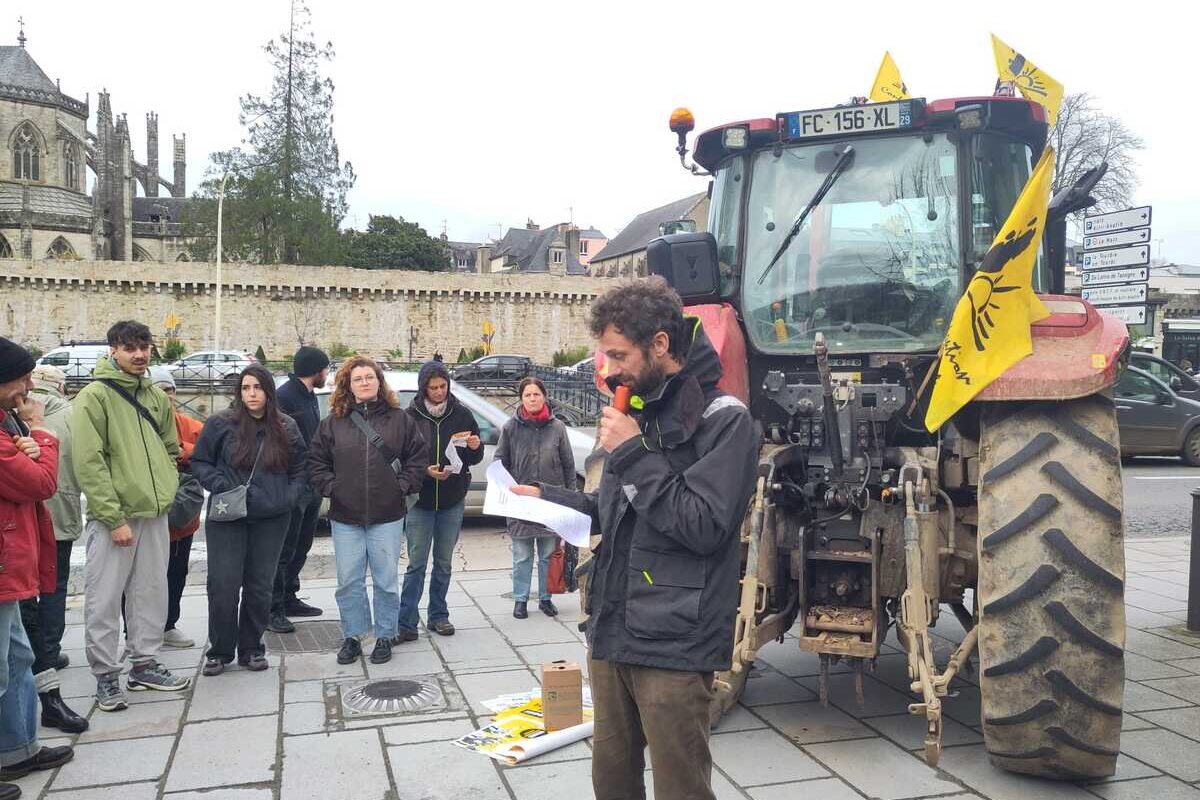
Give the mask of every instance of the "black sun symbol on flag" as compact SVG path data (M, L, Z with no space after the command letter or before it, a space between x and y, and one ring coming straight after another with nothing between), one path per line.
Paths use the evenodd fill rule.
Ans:
M1038 218L1034 217L1027 223L1027 227L1019 234L1012 230L1002 241L993 244L968 287L967 295L971 308L971 326L975 347L978 352L985 352L991 331L997 326L992 311L1002 311L998 296L1020 289L1021 285L1013 285L1005 279L1011 277L1003 273L1005 268L1029 248L1036 234Z

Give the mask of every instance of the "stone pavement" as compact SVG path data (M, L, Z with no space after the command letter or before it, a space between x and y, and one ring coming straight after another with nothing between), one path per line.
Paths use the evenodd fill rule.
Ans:
M161 659L173 669L195 676L196 687L186 694L130 693L130 710L113 714L90 710L91 730L74 738L76 760L55 771L32 775L20 781L26 797L60 800L119 797L123 800L337 800L454 798L560 800L590 797L590 746L584 742L513 768L449 745L449 741L489 720L480 702L496 695L535 687L542 661L585 658L574 597L561 598L561 617L511 618L508 544L499 534L474 527L463 537L449 603L458 634L447 638L427 635L399 647L391 664L338 666L332 652L293 652L306 646L332 648L338 633L319 623L336 619L333 579L315 576L304 581L308 601L325 608L327 616L298 624L304 634L275 638L268 672L252 673L235 668L214 679L198 676L203 649L168 650ZM922 798L1016 800L1027 798L1200 800L1200 722L1200 642L1176 632L1186 609L1188 542L1179 538L1128 542L1128 632L1123 752L1115 778L1085 785L1042 781L1008 774L990 766L981 743L978 692L970 674L946 703L945 749L939 769L929 768L921 758L923 721L906 713L904 656L890 644L866 682L866 706L857 707L851 675L834 675L829 709L817 702L817 660L799 650L793 638L764 648L743 702L712 734L716 797L767 800L807 796L826 800ZM342 694L370 679L421 678L441 688L441 700L424 713L374 715L349 712L340 701ZM82 714L88 711L94 684L85 665L63 671L63 693ZM206 627L206 600L201 586L192 586L185 597L180 627L201 640ZM81 598L72 598L64 646L74 665L84 665ZM947 613L936 630L942 660L962 633ZM42 731L47 744L67 742L54 730Z

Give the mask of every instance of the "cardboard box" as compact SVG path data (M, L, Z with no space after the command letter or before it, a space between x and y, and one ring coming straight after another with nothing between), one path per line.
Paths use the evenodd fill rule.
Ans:
M556 661L542 665L542 710L544 718L544 727L547 732L560 730L582 724L583 720L582 689L582 672L577 664L564 661Z

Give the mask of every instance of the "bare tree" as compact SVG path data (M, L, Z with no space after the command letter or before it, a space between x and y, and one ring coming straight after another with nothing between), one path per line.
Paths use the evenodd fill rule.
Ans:
M1109 211L1128 206L1138 185L1136 153L1144 148L1144 141L1120 119L1106 114L1095 106L1093 98L1087 92L1065 95L1055 126L1049 133L1049 141L1055 148L1054 192L1071 185L1086 171L1107 160L1109 171L1091 194L1099 201L1096 210Z

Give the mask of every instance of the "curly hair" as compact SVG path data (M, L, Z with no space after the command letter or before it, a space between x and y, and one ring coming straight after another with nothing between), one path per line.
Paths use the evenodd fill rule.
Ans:
M392 408L399 408L399 402L394 392L388 384L378 363L366 356L354 355L345 361L340 367L336 375L330 401L331 415L341 418L348 415L355 401L350 384L351 372L357 367L369 367L373 369L380 385L379 397Z
M591 306L589 324L592 335L598 339L610 325L644 351L648 349L655 335L660 331L666 333L669 339L669 354L682 362L688 350L688 340L680 297L663 277L655 275L646 278L625 282L603 293Z

